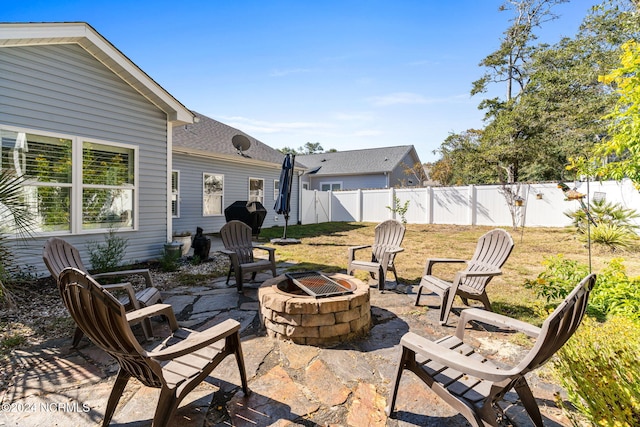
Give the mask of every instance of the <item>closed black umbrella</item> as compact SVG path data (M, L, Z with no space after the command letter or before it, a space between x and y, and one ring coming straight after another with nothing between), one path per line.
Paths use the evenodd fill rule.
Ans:
M290 202L292 189L293 177L294 173L293 172L295 161L295 155L287 154L283 161L279 184L279 194L274 207L277 213L277 214L284 215L285 221L283 240L287 238L287 228L291 206Z

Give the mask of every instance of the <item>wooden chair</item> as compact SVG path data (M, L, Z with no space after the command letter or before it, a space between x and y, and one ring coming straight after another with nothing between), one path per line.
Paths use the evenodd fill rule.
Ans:
M120 290L125 292L126 296L122 297L122 302L128 310L135 310L161 301L161 295L159 290L153 286L151 275L148 269L135 269L95 274L91 275L94 279L107 278L117 278L140 274L145 280L146 288L135 293L130 283L123 283L102 285L105 289L113 291ZM88 269L84 266L78 250L71 244L60 238L52 237L46 241L43 252L43 260L52 276L57 280L61 272L68 267L74 267L88 274ZM153 336L150 320L146 319L142 324L143 331L147 340ZM71 347L77 347L83 335L81 328L76 328Z
M276 276L275 249L270 247L258 245L254 246L252 242L252 231L251 227L241 221L233 220L228 222L221 228L220 233L225 249L221 251L230 257L231 264L227 278L227 285L233 271L235 274L236 285L238 292L242 292L243 288L243 278L244 274L251 272L253 281L258 271L271 270L274 278ZM254 248L268 252L268 259L254 258Z
M374 279L377 275L379 290L384 291L385 285L387 270L393 271L397 283L398 279L394 263L396 254L404 250L401 246L405 232L405 228L403 224L395 220L386 220L375 227L374 245L367 245L348 247L348 261L347 274L351 275L354 270L364 270L369 272ZM357 251L367 248L371 248L371 261L357 260L356 255Z
M448 336L433 342L410 332L406 333L401 340L402 352L389 405L386 409L387 415L392 415L402 374L405 369L412 371L445 401L464 416L473 427L498 426L497 419L498 402L512 387L517 392L525 409L536 426L543 427L542 418L534 397L525 378L526 374L547 362L573 334L579 325L586 310L589 294L595 283L595 275L588 275L574 289L571 293L544 322L541 328L504 316L478 309L463 309L455 336ZM520 331L536 339L535 345L517 365L512 367L499 367L484 357L464 341L465 325L472 320L484 322L501 328L505 327Z
M153 420L153 427L169 425L178 406L185 396L204 380L226 356L234 354L238 365L243 392L248 395L247 378L239 336L240 324L233 319L229 319L201 332L179 328L171 306L167 304L157 304L127 313L124 306L90 276L76 268L65 268L61 274L58 284L63 301L77 325L95 344L117 360L120 368L108 400L102 425L107 427L128 381L132 376L146 386L162 389ZM149 317L159 315L167 316L173 334L151 351L144 350L133 335L130 325Z
M440 296L441 301L440 324L446 324L455 296L459 294L465 305L468 305L468 299L478 300L482 302L485 308L490 311L491 305L486 292L486 287L493 277L501 274L501 269L511 253L514 246L513 240L507 231L500 229L495 229L483 235L478 241L475 252L471 260L452 259L440 258L428 259L424 271L418 290L415 305L419 305L420 296L425 288ZM439 263L466 263L466 268L455 275L453 281L444 280L432 274L433 266Z

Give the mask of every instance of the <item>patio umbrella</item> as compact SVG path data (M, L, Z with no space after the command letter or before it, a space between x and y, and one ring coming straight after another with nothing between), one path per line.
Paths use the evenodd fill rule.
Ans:
M287 154L283 160L282 169L279 182L279 193L274 208L277 214L283 215L285 219L285 222L283 239L287 239L287 228L291 206L290 202L293 178L294 173L293 172L295 161L295 155Z

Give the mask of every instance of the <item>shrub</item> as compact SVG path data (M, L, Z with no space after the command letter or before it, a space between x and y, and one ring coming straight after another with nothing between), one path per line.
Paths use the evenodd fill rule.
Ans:
M597 276L596 284L590 295L589 306L589 312L601 318L616 315L623 315L632 320L640 320L640 278L631 278L627 276L622 258L614 258L609 263ZM547 258L542 262L547 268L534 280L525 280L525 287L535 290L539 297L544 297L548 302L565 297L588 272L588 266L579 262L566 259L561 255Z
M181 255L180 251L171 251L165 249L162 254L159 260L160 268L165 272L173 272L177 271L180 265L180 259Z
M105 237L104 243L100 243L95 241L89 241L87 244L87 248L92 267L92 268L98 272L103 272L112 271L119 267L124 257L127 245L128 245L128 239L116 235L115 229L109 229L108 233Z
M640 350L640 324L621 316L614 316L604 323L599 323L587 317L577 332L558 352L558 356L553 365L559 381L567 392L568 398L578 411L583 416L593 425L606 426L636 426L640 416L640 364L636 361ZM575 425L579 425L579 420L558 397L558 402Z
M544 297L548 302L566 297L573 289L589 272L588 266L573 260L566 259L562 254L545 258L542 263L546 268L533 282L529 279L525 280L525 287L536 290L538 297Z

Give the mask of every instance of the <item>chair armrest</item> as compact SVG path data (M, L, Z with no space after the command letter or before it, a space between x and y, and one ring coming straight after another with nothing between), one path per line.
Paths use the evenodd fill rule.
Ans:
M357 251L363 249L370 248L373 246L371 245L362 245L358 246L353 246L348 248L348 258L349 262L355 260L355 255Z
M154 316L163 315L168 318L169 325L172 331L178 330L179 326L171 305L159 303L131 311L126 313L127 321L132 325L139 323L147 318Z
M513 378L514 370L503 370L485 363L472 357L468 357L460 353L438 344L409 331L402 338L400 344L420 355L460 372L490 381L496 382Z
M276 249L272 247L264 246L260 245L256 245L252 247L255 249L257 249L264 250L270 253L273 252L275 252Z
M168 347L158 351L147 352L147 356L160 361L169 360L191 353L238 332L240 328L240 324L236 320L230 319L225 320L225 321L202 332L190 331L191 333L186 339Z
M478 277L497 276L502 274L501 270L499 269L495 269L497 270L474 271L462 271L457 273L460 277L462 279L468 277Z
M435 264L440 263L465 263L468 261L460 259L438 258L429 258L431 259L427 259L424 271L423 276L432 274L432 268Z
M460 318L455 334L457 338L462 339L465 329L466 324L471 321L478 321L489 324L496 327L507 328L521 332L531 337L536 338L539 336L541 330L540 328L525 322L502 315L497 313L475 308L466 309L461 312Z
M145 281L146 287L152 287L153 285L149 269L131 269L133 270L128 270L109 272L93 274L92 277L96 279L101 278L116 277L120 277L134 275L139 275L144 277Z
M398 247L394 248L389 248L385 251L393 254L403 252L404 250L405 249L401 247Z
M130 282L124 282L124 283L101 285L101 287L109 291L114 290L123 290L126 292L130 302L134 309L139 309L140 305L135 295L135 292Z

